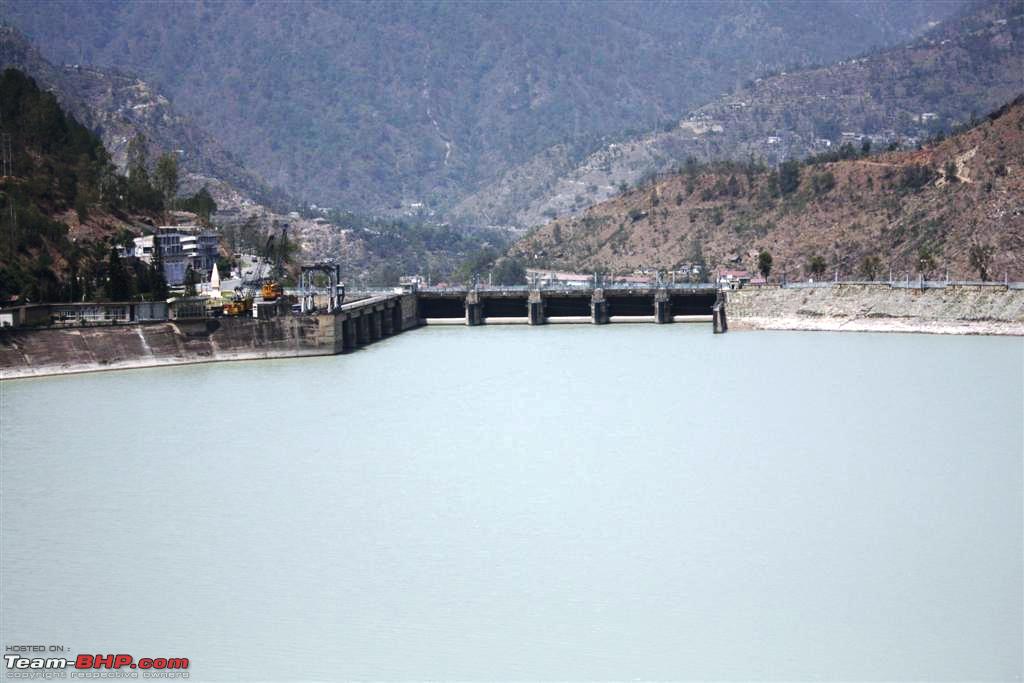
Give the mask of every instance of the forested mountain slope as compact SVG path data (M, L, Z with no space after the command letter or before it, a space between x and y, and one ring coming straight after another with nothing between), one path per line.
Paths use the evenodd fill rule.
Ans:
M0 68L15 67L29 75L44 89L55 93L63 107L81 123L100 136L114 163L124 170L129 142L139 133L146 137L151 156L174 150L177 154L187 188L189 173L198 177L197 184L208 178L220 180L251 197L269 204L286 205L290 202L282 193L273 191L253 173L249 171L212 136L193 121L179 113L169 99L148 83L117 69L101 69L80 63L57 66L48 61L21 33L10 27L0 26Z
M142 224L154 225L160 218L162 199L148 182L130 181L118 173L100 139L61 108L54 94L41 90L34 81L16 69L4 69L0 74L0 132L10 141L10 166L0 166L0 299L23 297L31 301L64 301L106 297L121 300L141 291L132 284L139 281L146 294L153 294L150 268L141 266L134 274L111 253L116 243L140 233Z
M571 160L600 147L601 136L671 124L683 113L768 71L842 59L874 47L897 44L957 10L964 3L911 0L876 2L742 2L738 0L676 3L552 2L185 3L3 0L0 17L23 30L57 63L89 63L131 70L170 95L175 104L219 136L224 145L262 177L301 198L354 210L382 211L420 202L439 210L552 145L563 144Z

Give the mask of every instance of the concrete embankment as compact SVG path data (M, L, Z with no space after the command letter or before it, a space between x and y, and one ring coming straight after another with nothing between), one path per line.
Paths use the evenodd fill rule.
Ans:
M265 321L229 318L189 321L172 321L99 327L3 330L0 334L0 378L10 378L203 362L332 354L333 346L320 343L320 325L315 317L282 317Z
M0 379L205 362L331 355L348 352L375 341L417 326L415 296L372 296L345 305L332 312L313 315L281 315L264 319L223 317L200 319L158 321L128 324L45 326L0 329Z
M766 329L909 332L953 334L1024 335L1024 290L990 285L951 285L921 289L891 286L887 283L839 284L810 287L756 287L727 292L727 306L731 329Z

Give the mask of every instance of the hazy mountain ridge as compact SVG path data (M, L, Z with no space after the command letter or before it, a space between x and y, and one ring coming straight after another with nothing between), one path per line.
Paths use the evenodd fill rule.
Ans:
M45 45L49 55L61 61L112 64L137 71L172 95L177 105L201 121L263 177L302 198L355 210L394 209L417 202L442 210L507 169L558 143L574 150L596 149L601 135L652 128L759 73L789 65L829 62L877 45L895 44L956 9L959 2L831 3L756 3L732 2L616 4L612 3L204 3L26 2L6 0L0 13Z
M182 194L190 194L205 186L221 208L214 218L234 244L239 240L250 249L262 242L260 236L289 227L291 238L299 244L303 260L337 259L347 275L377 281L383 276L394 281L399 273L422 271L443 274L455 269L463 257L487 244L502 249L509 238L493 231L464 230L415 223L406 225L338 212L323 215L297 214L298 202L277 190L270 190L201 128L176 112L173 103L146 82L113 69L102 69L80 64L57 67L47 62L25 38L10 27L0 27L0 67L16 66L34 78L43 89L54 92L64 109L100 137L113 162L124 172L128 142L140 132L148 138L151 158L163 152L178 151L181 168ZM133 218L93 210L87 225L79 223L73 212L42 205L41 211L67 226L73 236L86 234L89 239L102 241L122 230L133 230ZM64 266L61 256L53 251L59 273Z
M948 271L955 278L978 277L970 256L971 247L990 249L990 276L1001 278L1006 272L1012 280L1024 278L1024 96L974 128L921 150L893 152L832 162L801 166L796 184L786 188L777 171L742 163L691 166L687 172L658 177L648 184L586 210L581 216L553 221L517 243L510 252L528 263L565 269L627 271L642 268L671 268L705 259L710 268L740 266L755 271L757 251L765 248L774 256L774 273L796 279L808 276L807 264L815 255L825 259L828 277L838 269L843 277L863 275L865 259L876 258L877 275L920 273L923 259L933 277Z
M750 81L745 86L681 117L677 126L636 137L615 140L577 163L562 148L552 148L508 172L497 182L464 199L456 208L457 213L490 222L534 226L555 215L570 215L619 192L621 183L634 184L643 174L675 168L690 156L703 160L756 156L773 164L782 159L826 151L825 136L837 147L844 132L874 136L876 147L894 140L914 144L916 140L1006 102L1024 87L1024 3L1016 0L975 4L963 14L938 25L921 38L904 46L822 67Z
M0 26L0 67L11 66L22 70L33 77L41 87L54 92L64 108L80 122L98 134L115 164L124 170L128 143L136 134L143 133L149 142L151 156L170 151L178 152L185 190L198 190L198 182L189 182L189 175L212 177L230 184L250 197L268 203L286 205L290 202L282 192L273 190L246 168L230 153L224 150L211 135L177 111L168 98L145 81L116 69L101 69L81 64L55 66L45 59L25 37L10 27Z

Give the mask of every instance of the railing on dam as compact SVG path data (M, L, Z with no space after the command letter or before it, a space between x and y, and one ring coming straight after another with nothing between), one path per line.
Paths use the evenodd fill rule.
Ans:
M699 290L704 291L716 291L719 287L713 283L667 283L663 284L630 282L626 281L607 281L601 283L595 288L593 284L580 285L565 283L554 283L536 287L528 285L508 285L502 286L480 285L473 287L452 287L422 286L417 289L418 292L445 293L464 293L470 291L475 291L483 293L492 292L521 292L525 293L530 291L553 292L590 292L596 289L622 289L656 291L660 290L683 291Z

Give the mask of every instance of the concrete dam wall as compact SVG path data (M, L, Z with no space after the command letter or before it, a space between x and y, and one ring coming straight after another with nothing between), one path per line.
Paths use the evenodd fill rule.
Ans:
M418 325L415 296L386 296L366 299L346 304L334 312L315 315L281 315L264 319L226 317L88 326L0 328L0 379L217 361L296 357L343 353Z
M333 349L319 344L319 325L316 318L282 317L263 321L246 318L217 318L193 321L173 321L110 326L56 329L18 329L0 332L0 375L5 378L201 362L330 354Z
M784 329L921 332L959 334L999 334L1024 335L1024 290L998 285L965 285L931 286L924 288L892 286L887 283L840 283L809 287L756 287L727 292L727 306L730 323L734 329Z

